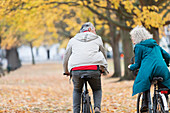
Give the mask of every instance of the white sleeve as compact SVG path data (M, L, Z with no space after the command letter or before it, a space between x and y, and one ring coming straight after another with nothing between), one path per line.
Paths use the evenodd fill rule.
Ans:
M98 36L99 38L99 49L103 54L105 58L106 59L107 59L106 52L106 51L103 45L103 42L100 36Z
M65 53L63 59L63 66L64 72L68 72L68 62L70 55L71 57L72 52L72 48L71 39L68 43Z

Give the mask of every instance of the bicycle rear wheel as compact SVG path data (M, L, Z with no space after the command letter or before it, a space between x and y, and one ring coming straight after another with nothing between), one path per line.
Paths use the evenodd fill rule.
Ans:
M82 99L82 113L91 113L91 109L90 98L88 94L84 95L81 96L83 96Z
M154 102L156 102L154 105L155 108L154 113L169 113L168 102L168 100L167 102L168 98L166 98L164 94L159 94L157 99L158 100Z

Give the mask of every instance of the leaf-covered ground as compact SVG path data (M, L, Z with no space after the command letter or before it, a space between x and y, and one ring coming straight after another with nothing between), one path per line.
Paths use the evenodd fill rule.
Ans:
M19 69L5 76L0 78L0 112L13 113L50 113L72 113L72 96L73 84L69 82L69 77L63 76L62 73L62 68L61 64L53 63L48 64L26 65L24 65ZM136 96L133 97L131 96L132 90L133 81L126 81L116 82L120 79L116 78L109 78L109 76L102 76L102 88L103 92L102 105L102 113L136 113ZM90 89L90 94L92 97L92 93Z

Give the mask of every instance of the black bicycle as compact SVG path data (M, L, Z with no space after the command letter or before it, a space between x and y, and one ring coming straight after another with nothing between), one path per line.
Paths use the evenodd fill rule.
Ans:
M82 98L81 99L82 111L81 109L82 113L93 113L93 110L91 102L91 97L90 97L87 85L87 81L92 78L89 76L82 76L81 79L83 79L84 84L83 89L83 91L81 95ZM101 74L103 73L104 74L109 74L108 70L105 68L103 67L99 69ZM70 76L68 74L64 73L62 74L65 75ZM71 79L71 74L70 77Z
M147 96L148 100L147 99L148 103L148 109L147 113L169 113L168 102L168 90L170 89L166 88L160 88L159 85L163 80L163 78L161 77L153 77L152 83L154 84L154 91L152 99L151 96L150 90ZM141 110L142 102L143 98L142 100L143 93L139 93L141 94L138 94L137 101L137 113L143 113L139 110Z
M90 79L92 78L87 76L82 76L81 79L83 79L84 82L84 86L82 94L82 113L93 113L93 111L91 101L91 96L90 98L87 86L87 82L89 78Z
M82 104L82 113L93 113L93 111L91 101L91 97L89 96L89 92L87 87L87 83L88 79L91 79L91 77L87 76L82 76L81 79L83 79L84 82L83 91L81 95L82 97L81 106ZM62 74L65 75L70 76L68 74L64 73Z
M153 77L152 81L151 81L154 86L154 90L152 99L151 96L150 89L147 94L148 110L146 113L169 113L169 106L168 103L169 105L168 101L169 103L168 95L168 90L170 89L166 88L161 88L160 85L163 80L163 78L161 77ZM139 110L141 110L143 98L143 93L139 93L141 94L138 94L137 101L137 113L143 113ZM133 70L133 74L136 76L137 76L139 69L134 71ZM134 57L132 57L131 62L133 65L134 61Z
M91 102L91 96L90 98L87 86L87 82L89 78L90 79L92 78L88 76L82 76L81 79L83 79L84 83L84 86L82 94L82 113L93 113L93 110ZM102 68L104 69L99 69L100 71L100 73L107 74L109 73L107 69L103 67Z

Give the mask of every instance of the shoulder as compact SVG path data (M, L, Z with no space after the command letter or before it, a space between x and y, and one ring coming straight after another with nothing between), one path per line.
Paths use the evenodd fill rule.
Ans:
M101 36L97 35L98 38L101 39L102 39Z
M137 49L135 48L140 48L144 47L140 44L136 44L134 48Z
M74 37L69 40L67 45L71 46L74 42L75 41Z
M96 44L97 43L100 47L101 44L103 47L103 42L101 37L98 35L96 36L98 37L94 40Z
M137 44L136 44L134 48L134 51L137 52L142 51L144 47L143 45Z
M102 40L101 36L100 36L96 34L97 38L101 40Z
M102 42L102 39L98 34L96 39Z

